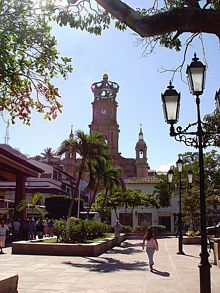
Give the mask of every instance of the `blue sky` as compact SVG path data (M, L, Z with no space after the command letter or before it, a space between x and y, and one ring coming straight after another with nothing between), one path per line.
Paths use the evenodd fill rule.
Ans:
M91 104L93 97L91 90L91 84L101 80L104 73L108 72L109 80L119 83L120 89L117 97L118 105L118 121L120 128L119 150L124 157L135 157L135 145L138 139L139 125L143 124L144 138L148 147L148 162L151 168L158 170L162 169L166 170L168 166L177 160L178 154L196 150L186 146L182 143L177 142L169 136L169 126L165 123L162 110L161 95L166 89L172 73L168 71L160 74L161 67L169 69L175 68L181 63L183 52L179 53L165 48L157 48L154 53L142 58L143 48L135 45L136 37L132 31L121 32L111 28L98 37L66 27L60 27L53 25L53 34L57 37L59 55L71 57L74 70L67 81L60 78L54 81L62 96L63 112L57 119L51 122L45 121L41 115L34 113L32 117L31 126L26 126L17 121L15 125L10 126L9 134L10 138L9 142L11 146L17 148L22 152L31 156L39 154L47 147L52 147L55 151L64 139L68 138L72 124L75 130L79 129L89 133L88 125L92 122L92 109ZM203 36L204 49L198 41L189 48L185 63L190 63L195 51L203 62L203 48L206 56L208 67L205 91L201 98L201 109L202 115L213 112L215 107L214 102L215 92L220 88L220 80L219 67L220 63L219 54L219 42L216 36ZM181 92L181 104L179 125L184 126L196 121L196 108L194 96L190 95L186 82L185 65L183 71L182 80L179 74L175 74L174 85L176 90ZM1 128L1 141L4 142L5 128L4 123Z

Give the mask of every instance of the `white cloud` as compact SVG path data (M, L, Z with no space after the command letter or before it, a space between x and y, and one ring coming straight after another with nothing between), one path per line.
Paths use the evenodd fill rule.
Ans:
M171 163L162 164L158 166L151 168L157 171L161 171L164 172L162 171L167 172L170 168L171 166L175 165L175 162L171 162Z

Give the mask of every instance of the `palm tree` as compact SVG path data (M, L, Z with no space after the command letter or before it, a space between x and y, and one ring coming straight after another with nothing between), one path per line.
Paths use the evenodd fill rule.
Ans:
M43 156L43 159L46 159L47 163L50 164L52 164L50 163L54 160L52 159L57 159L56 154L54 150L51 149L53 148L47 147L49 148L45 148L44 150L45 151L40 154Z
M71 139L63 142L58 150L57 155L61 155L67 152L72 153L77 152L81 158L79 168L78 176L76 185L75 190L78 191L81 178L84 172L90 172L91 165L97 160L98 160L102 157L107 159L110 158L109 148L106 142L104 137L101 133L95 132L89 135L85 134L83 131L77 130L75 136L75 140ZM72 198L68 212L68 218L71 218L72 210L74 203L76 195L72 197Z
M100 212L100 216L102 220L102 218L103 212L108 195L109 197L113 191L118 189L124 191L125 191L125 187L121 176L122 172L122 170L118 168L114 168L112 165L111 167L107 168L103 174L102 180L103 182L103 186L105 190L105 195L102 204Z
M16 208L16 211L19 212L20 212L27 208L33 208L39 213L41 220L43 220L45 215L45 207L44 207L38 203L41 201L43 194L39 193L35 193L32 197L31 201L28 201L24 200L20 201Z
M87 217L88 217L93 203L94 203L98 190L100 190L101 186L103 187L103 183L104 175L107 171L108 170L112 167L112 163L111 159L107 159L101 156L98 160L92 160L89 165L90 171L90 178L89 182L88 187L92 193L91 199L90 200L89 207L87 213Z
M67 139L62 142L56 153L58 156L62 156L63 154L67 153L70 158L75 157L75 156L77 149L77 145L75 140L71 138L69 139Z

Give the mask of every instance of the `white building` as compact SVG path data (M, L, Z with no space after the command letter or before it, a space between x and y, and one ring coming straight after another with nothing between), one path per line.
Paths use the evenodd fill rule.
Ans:
M138 225L139 226L149 226L162 225L166 226L168 232L174 233L176 228L175 225L179 208L178 201L178 197L172 197L171 202L171 207L157 208L159 209L148 207L135 207L131 215L131 208L126 208L124 207L118 210L117 213L119 216L119 220L124 226L132 224L132 226ZM158 181L155 176L154 177L140 178L131 178L126 180L126 184L127 188L139 191L145 194L151 194L153 191ZM117 219L114 211L112 209L111 216L111 223L113 226Z

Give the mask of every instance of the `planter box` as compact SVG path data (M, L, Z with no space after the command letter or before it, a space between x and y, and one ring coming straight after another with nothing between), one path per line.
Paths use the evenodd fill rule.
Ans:
M93 243L87 244L82 243L80 244L58 243L42 243L42 241L21 241L12 243L12 254L23 254L44 255L48 255L71 256L98 256L108 250L115 246L115 239L113 236L112 238L108 238L104 240ZM120 242L125 241L125 234L120 235Z
M201 244L201 237L199 236L191 236L187 237L183 237L183 244Z
M18 291L17 292L18 279L18 275L3 273L4 274L0 274L0 292L3 293L17 293Z
M218 266L220 269L220 238L213 238L214 242L214 264Z

